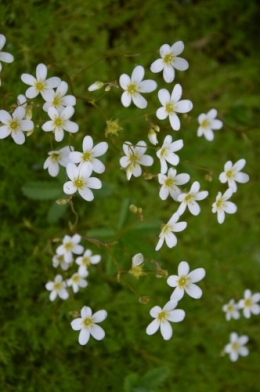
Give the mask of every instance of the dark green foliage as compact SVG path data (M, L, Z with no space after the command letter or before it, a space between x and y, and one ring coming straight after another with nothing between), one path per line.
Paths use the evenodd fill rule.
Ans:
M21 73L35 74L35 68L40 62L47 65L50 76L56 75L69 83L70 93L78 96L74 119L80 126L80 131L69 139L67 134L61 147L70 143L80 150L84 135L91 134L96 142L107 140L110 148L104 159L106 170L101 177L103 188L95 193L95 200L89 203L76 196L72 201L80 220L75 230L76 217L68 204L61 206L54 201L65 196L61 190L66 177L64 171L54 180L42 168L48 152L58 146L40 127L48 119L41 109L42 99L36 99L34 109L38 126L22 147L16 145L11 138L0 140L0 321L0 392L82 392L87 391L166 392L257 392L259 388L259 364L260 358L259 315L226 322L221 307L231 299L239 300L247 288L259 293L260 256L259 235L259 157L260 153L259 110L259 40L260 32L258 0L214 0L146 1L132 0L60 1L10 0L0 2L0 32L8 38L4 50L16 56L13 64L4 64L1 72L0 109L10 110L18 95L27 90L20 78ZM176 72L176 79L183 87L183 98L192 100L194 108L188 116L181 116L181 131L174 138L184 138L184 149L180 151L180 172L189 172L192 181L199 180L202 188L210 190L209 198L201 203L202 213L196 218L185 212L188 228L178 235L178 246L171 250L164 246L160 252L154 251L161 225L176 209L176 202L159 200L157 179L132 178L128 183L123 172L119 170L119 159L122 154L122 141L147 140L148 124L135 107L123 108L120 102L121 90L115 88L103 95L103 90L90 93L86 88L98 79L108 83L117 80L122 73L131 73L136 64L146 67L146 77L156 80L160 87L172 88L163 84L161 74L152 74L148 69L162 43L172 44L181 39L185 45L184 55L191 67L185 72ZM166 343L159 333L149 337L144 332L151 319L149 311L152 306L165 304L172 293L164 279L154 278L155 264L152 259L171 274L175 274L180 261L187 260L193 269L204 266L207 277L199 284L203 291L203 298L197 302L186 296L178 306L186 311L184 322L173 325L173 338ZM90 269L88 287L66 301L57 299L51 304L45 284L61 271L52 267L51 258L64 235L76 232L86 237L81 243L102 255L102 262ZM233 198L238 207L237 214L228 216L220 226L210 209L217 193L227 188L217 180L226 160L236 161L241 158L247 159L245 170L250 176L250 182L240 186ZM109 317L102 324L107 336L101 343L93 339L83 348L78 343L78 333L71 329L72 311L79 311L83 305L91 306L93 310L106 309ZM215 107L225 125L212 142L196 137L197 116ZM222 351L232 331L249 336L249 356L232 364L227 356L222 357ZM148 275L137 280L128 274L133 254L144 253ZM167 120L159 122L154 115L158 102L156 93L151 96L147 112L151 120L161 127L160 143L170 130ZM105 137L106 120L118 119L123 129L118 135ZM143 222L128 210L131 203L143 208ZM140 304L138 298L151 297L148 304ZM156 162L153 173L158 172L160 164ZM98 111L90 102L97 99ZM70 272L64 272L65 279L70 277ZM115 258L120 274L115 268Z

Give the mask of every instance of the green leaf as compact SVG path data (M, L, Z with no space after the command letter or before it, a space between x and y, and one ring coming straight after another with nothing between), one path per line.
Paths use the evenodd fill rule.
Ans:
M54 223L58 221L64 214L66 210L68 205L67 204L63 205L58 205L58 204L54 202L49 209L47 216L47 221L50 223Z
M33 181L25 184L21 189L23 194L29 198L37 200L51 200L60 198L62 194L63 194L61 185L57 183L53 182L37 181Z

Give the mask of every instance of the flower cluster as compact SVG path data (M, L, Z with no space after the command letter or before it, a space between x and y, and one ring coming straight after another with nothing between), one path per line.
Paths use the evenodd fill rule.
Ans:
M228 322L232 319L239 319L240 315L239 310L241 309L245 318L250 318L252 314L256 315L260 314L260 305L257 303L260 302L260 293L252 294L251 290L247 289L244 292L244 298L239 300L236 304L234 299L232 299L226 304L222 306L222 309L225 313L225 317ZM224 352L229 354L231 361L236 361L239 355L244 356L248 355L249 351L244 345L248 342L248 337L245 335L238 337L237 333L232 332L230 336L230 343L224 347Z

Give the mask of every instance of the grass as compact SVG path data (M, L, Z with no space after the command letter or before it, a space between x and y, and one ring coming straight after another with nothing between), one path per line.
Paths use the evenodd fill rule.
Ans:
M245 290L259 291L260 256L259 235L259 176L258 159L260 151L259 116L259 30L257 1L165 1L161 4L154 0L146 2L98 0L94 2L48 0L44 2L11 0L0 3L0 32L8 39L4 49L15 56L15 63L2 65L0 94L1 109L10 110L18 95L26 90L19 76L24 72L34 74L37 64L43 63L49 66L49 74L58 76L69 83L70 93L78 97L74 119L80 126L79 132L70 139L76 150L80 151L83 137L89 133L96 142L107 140L110 149L104 159L106 170L101 177L103 186L91 204L75 196L74 206L79 216L78 226L71 230L75 217L70 208L55 205L55 200L63 195L62 186L67 176L63 173L52 179L42 167L49 151L59 147L40 127L48 119L41 109L42 100L35 101L34 120L38 126L23 146L18 146L9 138L0 141L0 213L1 220L0 231L1 277L0 390L5 392L64 391L100 391L149 392L155 391L222 392L257 392L259 381L259 315L226 322L221 307L232 298L239 301ZM124 171L118 170L123 141L147 140L149 127L141 111L133 107L123 108L120 102L121 90L115 88L105 94L101 90L91 93L86 88L96 80L117 81L122 73L130 74L136 64L146 67L146 77L156 80L160 88L165 87L160 74L152 74L148 67L158 56L156 52L164 42L171 44L181 39L185 45L183 56L191 65L185 73L177 72L175 80L183 86L183 97L192 101L195 108L186 116L181 116L181 131L173 134L167 120L159 122L154 114L158 106L157 93L149 95L148 117L160 126L160 144L168 133L185 141L177 171L190 173L192 182L198 179L202 189L209 189L209 198L201 202L202 212L197 218L186 212L183 219L189 223L187 229L178 235L178 245L171 250L165 246L159 252L155 252L161 222L165 224L178 205L173 200L161 201L158 196L158 184L156 179L133 178L127 183ZM83 245L102 255L102 262L90 271L88 287L66 301L56 300L51 304L45 284L58 273L52 266L51 259L59 242L52 241L75 231L86 237L113 244L108 248L83 239ZM163 306L168 300L172 290L163 279L155 279L153 258L171 274L175 274L180 261L187 260L193 268L204 267L207 275L200 285L204 295L198 302L186 296L178 306L186 311L184 322L173 325L174 336L166 343L159 333L150 337L144 332L151 319L149 311L153 305ZM211 210L217 192L227 189L217 180L226 160L236 161L244 157L247 162L245 170L250 176L250 182L240 185L232 200L238 205L238 213L226 217L224 225L219 225ZM102 323L107 337L99 343L93 339L83 348L77 343L78 333L71 329L72 312L80 310L83 305L108 310L108 318ZM196 136L197 116L215 107L224 126L212 143ZM249 356L232 363L222 352L232 331L249 336ZM140 251L144 254L149 274L137 281L125 272L129 270L132 256ZM123 129L118 135L105 138L106 121L110 119L118 119ZM131 203L143 208L144 222L128 211ZM47 183L58 196L42 195ZM150 296L150 302L145 305L137 301L140 296ZM150 171L158 174L160 162L156 162ZM114 259L122 272L118 282ZM155 155L155 150L149 147L149 153ZM70 141L67 137L61 147ZM98 109L92 105L94 98Z

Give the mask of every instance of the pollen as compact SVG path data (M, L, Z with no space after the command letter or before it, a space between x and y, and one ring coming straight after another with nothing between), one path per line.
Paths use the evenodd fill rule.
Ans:
M72 280L73 283L78 283L80 280L80 276L77 274L73 276L71 280Z
M174 187L172 186L176 183L175 182L173 178L167 178L167 180L165 182L165 186L170 187L168 188Z
M163 62L168 65L172 64L174 57L172 53L168 53L170 54L166 54L163 59Z
M132 83L131 83L127 86L127 90L129 94L134 95L137 93L137 88L136 84Z
M17 130L19 127L19 122L16 120L12 120L11 122L10 120L9 126L12 131L17 131Z
M73 182L74 186L78 189L81 189L85 187L86 184L85 181L80 178L78 178Z
M201 123L201 127L205 129L208 129L210 127L210 123L208 119L206 117Z
M228 179L232 179L234 177L234 173L232 169L226 171L226 176Z
M192 194L187 194L184 199L186 203L188 203L192 201L194 199L194 195Z
M63 122L64 122L62 117L56 117L53 122L55 127L57 128L61 128L63 124Z
M234 342L231 344L232 348L233 351L237 351L239 349L239 345L238 342Z
M175 110L174 111L174 106L172 102L170 101L171 102L167 102L165 106L165 109L168 114L173 114Z
M53 106L57 107L61 105L61 98L60 94L57 94L54 98L52 104Z
M54 282L53 289L56 291L58 291L62 289L62 282L56 282L55 284Z
M44 91L45 89L45 84L41 81L37 81L35 84L35 89L40 92Z
M249 308L253 305L252 300L251 298L247 298L246 300L245 298L244 305L245 307L249 307Z
M92 263L90 263L90 258L88 257L83 257L82 260L82 264L86 266L88 266Z
M184 276L183 276L178 280L178 284L180 287L184 287L186 286L188 282L188 278Z
M221 198L217 200L216 203L216 208L221 210L222 208L223 210L224 202L222 198Z
M83 154L82 159L84 162L88 162L92 160L92 156L91 152L85 151Z
M93 323L93 322L92 318L85 318L83 322L83 325L86 327L90 327Z
M72 242L68 242L64 244L64 247L66 251L70 251L72 249L73 245L73 243Z
M160 321L164 321L166 319L167 313L166 311L162 311L158 314L157 319Z
M57 162L59 159L60 158L60 154L58 153L54 153L52 154L51 155L51 159L53 162Z

